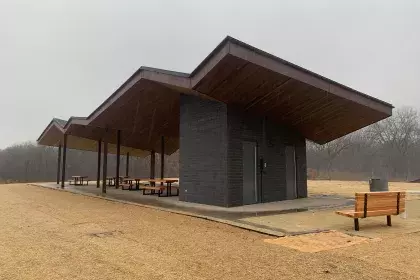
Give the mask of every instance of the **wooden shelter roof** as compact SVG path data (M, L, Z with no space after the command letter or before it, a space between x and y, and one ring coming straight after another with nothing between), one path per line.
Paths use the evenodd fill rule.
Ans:
M222 102L248 113L266 117L274 122L288 126L300 132L304 137L317 143L323 144L355 131L392 115L392 105L333 81L230 37L226 37L198 66L191 74L177 72L147 67L141 67L102 104L86 118L71 118L64 126L66 133L71 131L74 135L97 139L102 130L121 130L125 145L142 150L155 150L159 153L161 136L165 136L166 142L165 152L169 154L178 150L179 136L179 94L190 94Z
M98 145L96 135L100 135L102 138L107 137L110 144L108 146L108 153L112 154L116 154L117 152L115 131L111 131L105 132L105 130L100 131L100 129L92 129L78 125L69 125L70 129L66 133L68 134L67 143L67 147L70 149L83 150L96 152L98 149ZM37 141L39 145L53 146L58 147L63 138L65 131L64 126L70 122L60 119L54 118L46 128ZM130 152L130 156L145 157L150 155L150 151L137 149L131 147L127 147L123 143L120 150L122 156L123 155Z

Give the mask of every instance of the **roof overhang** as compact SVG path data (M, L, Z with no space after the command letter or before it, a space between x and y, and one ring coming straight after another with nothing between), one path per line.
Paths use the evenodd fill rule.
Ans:
M201 97L220 101L251 114L266 117L274 122L290 127L299 132L307 139L322 144L333 140L388 117L392 115L392 105L362 93L314 73L227 36L218 46L191 74L182 73L146 67L142 67L135 73L85 120L84 124L93 127L104 127L121 130L136 139L136 147L147 150L158 150L160 136L165 136L173 145L171 149L178 148L179 130L179 94L193 94Z
M80 123L84 118L73 118L68 121L57 119L53 119L46 128L36 142L41 145L57 147L63 143L64 134L67 134L67 148L72 149L96 152L98 151L98 139L105 140L109 143L108 148L108 153L113 154L117 154L116 136L116 132L107 130L102 128L97 128L89 127L81 123ZM123 155L128 153L132 156L141 157L145 157L150 155L150 151L138 149L125 145L126 143L122 141L120 148L120 154Z

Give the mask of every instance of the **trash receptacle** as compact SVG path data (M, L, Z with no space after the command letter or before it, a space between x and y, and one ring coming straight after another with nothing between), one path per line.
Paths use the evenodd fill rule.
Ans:
M374 178L373 178L369 180L369 183L370 191L373 192L388 191L388 181L384 179Z

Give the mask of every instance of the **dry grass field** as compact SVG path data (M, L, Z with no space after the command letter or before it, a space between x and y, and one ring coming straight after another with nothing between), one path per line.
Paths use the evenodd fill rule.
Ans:
M374 242L365 242L349 247L312 253L302 251L263 241L271 237L217 223L136 206L117 203L70 193L23 185L0 185L0 279L140 279L325 279L417 279L420 274L420 232Z
M344 181L330 180L332 181L324 180L308 180L308 189L309 195L338 195L348 197L354 197L355 192L364 192L369 191L369 185L368 181ZM420 183L389 182L389 190L392 191L408 191L406 190L420 191ZM409 195L408 199L411 199L416 196L410 197Z

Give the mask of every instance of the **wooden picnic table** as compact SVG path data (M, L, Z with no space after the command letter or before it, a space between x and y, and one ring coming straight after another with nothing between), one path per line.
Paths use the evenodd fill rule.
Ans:
M132 188L133 184L133 181L135 181L135 185L136 189L135 190L140 190L139 185L140 187L140 182L149 180L147 179L141 178L137 178L123 177L122 180L123 184L125 183L130 185L130 190L134 190Z
M133 190L133 180L135 179L131 178L125 176L122 178L122 182L121 184L123 191L125 188L123 187L127 187L128 184L129 190ZM137 187L136 185L136 189L138 189Z
M156 183L162 183L166 184L166 196L172 196L172 183L178 182L178 179L169 178L165 178L163 179L150 179L146 180L150 183L151 186L156 187ZM179 194L179 192L176 193Z
M140 182L142 182L143 180L143 182L147 180L148 179L140 178L133 178L130 177L126 178L122 178L123 182L126 182L130 184L131 185L133 185L133 181L135 182L135 186L136 188L134 189L139 190L140 190Z
M75 175L73 176L72 177L73 181L74 179L74 185L83 185L84 178L85 179L89 178L87 177L89 176L84 176ZM88 180L86 180L87 185L88 184Z
M107 185L110 186L114 186L115 185L114 182L114 177L108 177L106 178L107 182Z
M140 178L123 178L123 182L125 182L130 185L129 190L133 190L133 181L135 181L135 190L140 190L140 183L143 182L148 182L150 185L150 187L143 187L143 193L146 194L145 189L155 190L160 188L156 187L156 183L162 183L166 184L166 196L172 196L172 183L178 182L180 180L177 178L168 178L160 179ZM155 194L153 191L151 194ZM178 196L179 192L177 192Z
M163 178L163 180L174 180L179 181L179 177L167 177Z
M116 178L117 180L116 176L111 176L106 178L108 182L108 184L106 185L111 186L116 186ZM120 180L120 182L123 182L123 179L126 177L124 176L119 176Z

